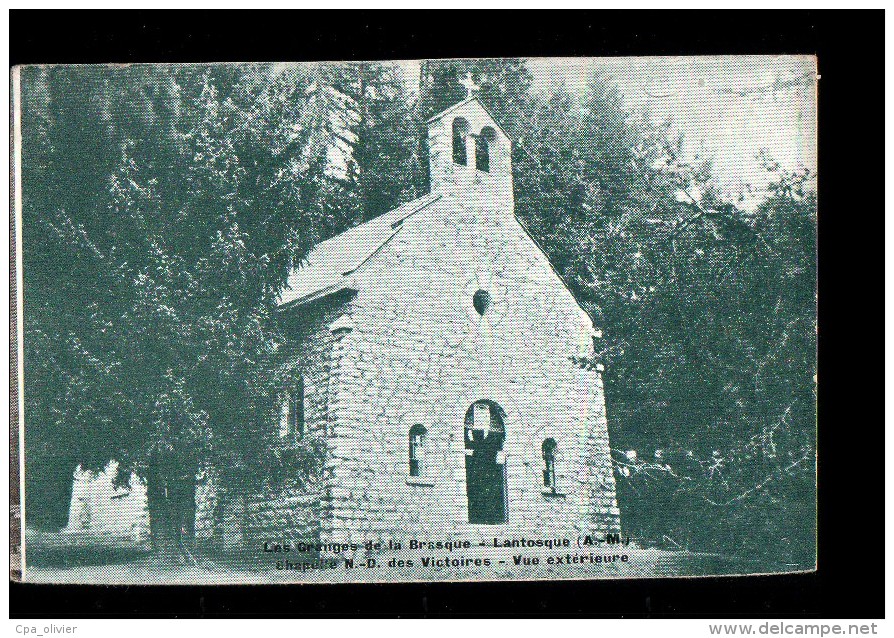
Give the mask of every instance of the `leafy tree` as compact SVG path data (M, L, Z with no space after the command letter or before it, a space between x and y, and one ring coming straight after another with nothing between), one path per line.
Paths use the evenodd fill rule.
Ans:
M123 70L117 75L64 67L33 67L23 70L23 143L24 284L28 307L25 312L26 450L28 469L25 476L28 521L37 525L58 529L67 521L72 473L78 463L95 466L114 428L108 417L116 411L112 392L97 392L108 376L102 353L109 338L101 326L96 330L82 328L91 325L95 297L109 299L114 291L101 286L106 276L88 256L100 251L88 238L108 219L102 212L107 182L121 155L118 146L125 130L148 122L150 116L145 109L127 109L122 106L131 97L139 104L146 104L148 87L163 86L158 73L147 73L143 82L135 82L134 72ZM76 255L76 244L84 246L86 252Z
M57 529L66 523L73 468L100 470L112 459L119 461L119 481L127 482L132 472L147 481L153 538L165 552L187 543L193 534L196 474L212 465L234 492L255 486L257 464L267 462L279 368L276 352L283 339L272 319L276 296L289 269L300 261L312 244L364 219L363 210L387 209L412 193L412 174L403 168L413 160L415 127L394 68L377 65L307 69L256 65L248 67L91 69L62 67L27 70L23 111L27 136L24 156L25 278L29 307L26 316L27 435L29 523Z

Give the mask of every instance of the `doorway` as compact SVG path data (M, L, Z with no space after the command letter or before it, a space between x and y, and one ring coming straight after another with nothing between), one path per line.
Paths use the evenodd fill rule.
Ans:
M493 401L481 400L472 404L466 413L464 423L466 482L469 524L501 524L506 522L507 518L505 461L501 453L505 439L504 410Z

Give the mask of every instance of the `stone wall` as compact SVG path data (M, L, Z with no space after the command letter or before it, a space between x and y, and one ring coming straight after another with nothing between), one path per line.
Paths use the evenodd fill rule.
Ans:
M355 275L359 292L349 308L353 329L334 344L332 373L337 380L337 393L330 402L330 456L327 480L331 519L322 531L325 540L351 542L411 536L481 538L496 536L619 531L619 519L610 460L601 373L578 365L571 359L592 354L593 327L538 249L510 213L468 210L454 198L446 197L407 220L388 246ZM468 524L463 419L467 409L481 398L494 401L506 411L505 456L508 522L500 526ZM416 422L427 428L425 475L413 479L408 472L408 431ZM558 441L557 493L543 493L541 444L548 436ZM482 317L472 307L473 293L480 288L489 291L492 305Z
M151 544L149 515L146 484L135 475L131 475L129 488L116 488L113 483L118 464L113 460L103 471L98 473L79 470L75 471L69 522L63 533L77 536L84 542L114 540L121 543L148 548ZM214 535L217 495L216 477L213 471L206 470L197 477L195 534L199 543L211 542Z
M277 541L294 540L316 541L320 539L322 528L328 528L333 514L333 488L331 440L339 401L337 383L340 357L339 345L346 332L335 322L351 314L353 294L345 292L320 299L312 303L285 311L281 318L283 328L291 338L286 357L286 379L303 378L305 398L304 404L305 434L299 439L285 442L284 449L296 459L296 479L268 489L266 494L249 505L248 529L256 539L265 539L278 534Z
M270 491L251 500L246 510L246 540L251 544L260 545L266 542L276 543L289 542L294 544L299 541L312 542L319 539L321 514L320 509L320 490L308 490L302 485L298 484Z
M217 472L207 469L199 474L197 482L195 535L198 546L237 550L259 546L265 541L276 542L319 539L320 509L322 486L318 474L307 475L304 471L296 471L296 476L271 483L257 493L235 496L223 503ZM129 489L115 488L112 483L115 471L114 462L105 471L98 473L79 471L75 474L69 524L62 532L85 543L126 545L143 548L151 547L150 526L145 484L134 475ZM305 464L294 462L295 468Z
M115 488L114 481L117 471L117 462L111 462L102 472L96 473L79 469L74 473L72 497L68 524L61 533L77 536L87 542L103 543L112 541L141 547L149 544L149 519L146 504L146 485L135 476L131 476L129 488Z

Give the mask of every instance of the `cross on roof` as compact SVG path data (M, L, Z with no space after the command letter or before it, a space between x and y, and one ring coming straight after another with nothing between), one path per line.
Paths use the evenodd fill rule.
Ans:
M475 91L479 90L481 87L474 82L471 72L467 72L466 77L458 82L467 89L467 99L471 98Z

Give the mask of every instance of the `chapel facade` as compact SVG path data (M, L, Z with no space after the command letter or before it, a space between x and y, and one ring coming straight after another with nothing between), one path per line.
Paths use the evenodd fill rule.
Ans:
M293 340L290 368L294 383L282 410L281 437L306 436L308 432L325 431L327 460L320 487L320 539L324 542L351 542L436 534L473 539L504 535L618 532L620 523L610 456L601 368L594 358L594 341L602 337L514 214L510 140L477 98L472 96L428 120L431 193L322 243L312 250L306 263L293 272L280 299L280 314Z

